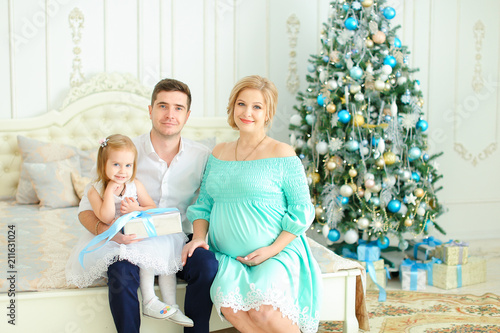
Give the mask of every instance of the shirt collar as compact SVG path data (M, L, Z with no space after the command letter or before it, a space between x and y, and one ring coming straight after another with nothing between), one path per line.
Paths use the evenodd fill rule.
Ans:
M144 143L144 148L147 155L154 153L157 157L158 155L154 149L151 139L151 133L150 133L145 137L147 137ZM180 139L179 152L175 155L177 156L181 156L184 151L185 143L185 142L182 136Z

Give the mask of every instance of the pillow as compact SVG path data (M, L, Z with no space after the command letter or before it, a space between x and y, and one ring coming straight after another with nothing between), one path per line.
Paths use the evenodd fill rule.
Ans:
M71 172L71 178L74 189L74 190L80 200L83 196L85 192L85 188L88 183L90 183L91 179L92 178L83 176L76 172Z
M71 206L78 206L80 200L75 192L71 178L71 172L76 172L80 173L80 164L79 155L74 156L60 161L41 163L24 163L24 167L30 178L34 187L36 194L40 201L40 208L44 209L70 207Z
M40 202L38 197L37 197L30 178L24 166L24 162L33 163L41 163L52 162L66 159L76 155L80 156L80 160L82 175L86 176L90 176L92 167L96 164L97 147L94 151L84 151L72 146L56 143L48 143L18 135L17 139L19 148L23 162L21 169L19 181L16 196L17 203L22 204L32 204Z

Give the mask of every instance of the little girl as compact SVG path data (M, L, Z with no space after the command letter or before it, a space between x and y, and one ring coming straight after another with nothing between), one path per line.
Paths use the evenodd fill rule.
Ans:
M126 245L110 241L96 250L85 254L83 260L83 268L79 261L78 257L82 249L92 240L93 236L90 232L86 232L75 247L71 255L66 268L66 275L68 283L73 284L80 288L89 286L101 277L106 277L108 266L119 260L126 260L140 267L140 286L143 302L143 314L157 319L167 319L180 325L189 327L193 326L193 321L182 313L176 304L176 272L182 269L181 252L187 238L183 233L179 233L147 238L137 242ZM156 207L154 202L147 192L143 184L135 178L137 153L134 143L126 136L114 134L101 141L97 159L97 179L87 192L88 199L95 214L101 223L112 225L117 217L131 212L147 210ZM164 302L159 300L154 291L154 276L159 274L158 281L162 297Z

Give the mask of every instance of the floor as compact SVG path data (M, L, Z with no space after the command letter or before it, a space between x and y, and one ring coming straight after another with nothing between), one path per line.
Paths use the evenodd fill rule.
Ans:
M500 238L496 238L494 239L488 239L469 241L469 255L481 257L487 259L487 273L486 282L484 283L447 290L431 286L426 286L425 292L436 293L469 294L478 295L482 295L486 293L493 293L500 296ZM397 276L389 280L387 286L386 290L401 290L401 283ZM235 328L229 328L228 329L220 330L212 333L239 333Z

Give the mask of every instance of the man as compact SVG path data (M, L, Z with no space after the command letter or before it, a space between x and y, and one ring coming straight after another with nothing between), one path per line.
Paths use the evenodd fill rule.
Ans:
M165 79L157 83L153 91L149 113L152 124L151 131L138 137L133 140L138 152L137 176L159 208L177 207L183 216L183 230L189 237L192 233L192 225L186 218L186 208L196 200L206 163L211 150L201 144L181 137L181 131L190 116L191 94L188 86L178 80ZM216 274L218 265L213 253L204 248L198 248L183 264L183 269L177 275L187 282L184 313L194 321L194 327L185 327L184 333L209 333L209 322L212 306L209 292L211 284ZM137 292L139 285L139 268L128 261L117 261L108 268L109 301L112 315L118 332L139 332L141 315ZM99 222L85 196L80 203L79 218L83 226L94 234L100 234L110 227ZM135 242L134 235L126 235L119 233L112 239L118 243L127 244ZM175 315L170 320L175 321Z

